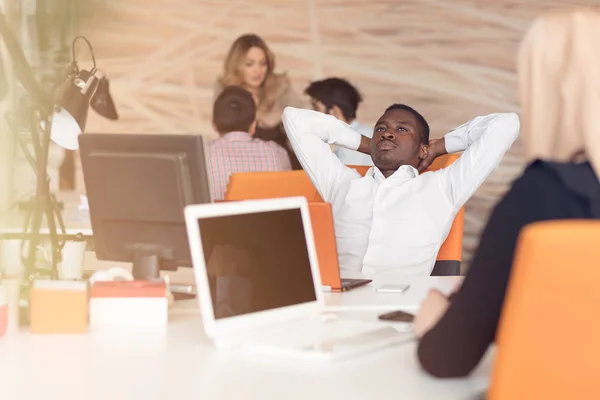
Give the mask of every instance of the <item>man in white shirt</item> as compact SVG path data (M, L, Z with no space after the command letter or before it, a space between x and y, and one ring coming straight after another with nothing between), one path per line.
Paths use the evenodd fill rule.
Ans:
M332 204L339 259L342 271L360 271L364 274L387 273L404 276L431 275L439 248L446 238L457 212L499 163L518 136L520 124L517 114L494 114L476 118L451 131L444 138L429 140L429 128L424 118L417 112L406 105L397 104L389 107L376 123L373 139L362 136L348 125L332 116L309 110L302 110L289 107L284 110L283 121L289 140L303 167L324 200ZM330 144L370 154L375 165L363 177L355 170L344 165L330 150ZM462 156L450 166L441 170L421 174L437 156L462 151Z
M370 127L359 123L356 118L358 106L362 101L362 97L356 88L347 81L340 78L328 78L326 79L312 82L305 90L305 94L310 96L313 110L332 115L348 124L352 128L364 136L371 138L374 130ZM344 165L361 165L372 166L373 162L369 154L361 153L357 151L342 147L338 147L333 151Z

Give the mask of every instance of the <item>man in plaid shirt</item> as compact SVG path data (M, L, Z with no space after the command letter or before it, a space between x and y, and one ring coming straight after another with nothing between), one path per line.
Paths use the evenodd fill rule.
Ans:
M244 172L258 172L291 170L291 164L286 150L276 143L253 138L256 126L256 107L252 95L243 88L236 86L231 86L224 89L215 101L213 109L213 125L220 137L208 144L208 158L211 188L213 200L223 200L230 174Z

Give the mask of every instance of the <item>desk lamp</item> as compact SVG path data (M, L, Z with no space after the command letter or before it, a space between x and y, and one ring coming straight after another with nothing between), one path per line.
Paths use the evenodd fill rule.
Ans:
M72 61L68 67L65 82L58 95L52 118L51 139L58 145L68 150L78 150L78 136L84 131L87 119L88 109L91 105L94 110L106 118L114 120L119 118L109 92L109 84L105 75L100 78L95 74L100 73L96 65L95 56L90 42L84 36L79 36L74 39L72 47ZM91 70L79 69L75 54L75 46L78 40L83 40L88 46L92 58L93 66Z

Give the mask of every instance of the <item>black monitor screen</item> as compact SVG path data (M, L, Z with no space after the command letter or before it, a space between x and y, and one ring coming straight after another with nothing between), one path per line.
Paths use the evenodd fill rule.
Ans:
M185 205L211 202L202 137L198 135L86 134L79 137L81 160L90 211L96 254L99 259L116 261L135 262L137 256L156 256L160 261L160 269L174 269L178 266L191 266L191 258L185 225L184 212Z
M215 319L219 319L315 301L316 297L300 208L199 219L199 226L209 281Z

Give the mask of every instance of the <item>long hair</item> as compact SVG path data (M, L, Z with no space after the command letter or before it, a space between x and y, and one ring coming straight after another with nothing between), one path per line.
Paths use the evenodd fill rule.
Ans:
M228 53L224 63L223 74L220 79L220 83L222 87L233 86L231 85L243 86L243 80L240 71L240 66L244 63L247 52L254 47L260 48L265 54L267 65L267 72L263 83L259 92L259 99L258 108L263 109L268 109L273 105L278 87L279 82L274 72L275 66L275 57L268 47L265 41L257 35L253 34L246 34L237 38L233 43Z
M600 53L597 46L600 41L600 13L591 9L576 9L569 11L553 12L542 16L534 22L522 42L519 54L518 70L520 103L522 108L521 125L525 156L528 161L538 158L552 161L567 162L573 160L574 156L584 151L596 173L600 174Z

